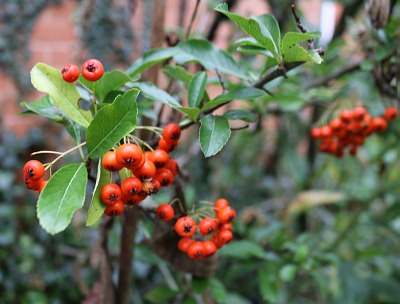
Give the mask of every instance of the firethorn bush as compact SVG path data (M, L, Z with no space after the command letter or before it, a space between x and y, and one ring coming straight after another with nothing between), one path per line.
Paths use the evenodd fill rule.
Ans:
M23 102L24 113L40 115L62 125L71 138L71 146L61 150L39 149L26 158L19 171L21 183L37 197L36 214L40 227L54 238L79 228L98 231L99 270L90 279L90 291L86 290L86 300L102 298L104 303L128 303L142 300L155 303L336 303L379 301L396 302L398 295L398 258L389 248L400 249L397 240L382 238L398 232L399 140L398 113L398 54L395 41L398 37L398 4L384 29L374 28L376 20L371 16L371 23L358 38L362 60L343 57L341 41L333 40L329 47L320 43L321 32L306 29L293 6L286 7L294 22L285 26L270 13L248 18L230 11L227 4L219 3L214 10L218 17L228 19L239 37L228 51L220 49L209 40L187 36L165 47L151 49L125 69L108 69L98 57L66 64L60 70L40 61L31 70L31 84L45 96L33 102ZM73 220L83 215L86 227ZM149 263L151 267L138 266L138 261ZM387 283L387 290L381 292L378 287ZM351 283L361 287L348 290ZM155 73L164 81L155 81Z

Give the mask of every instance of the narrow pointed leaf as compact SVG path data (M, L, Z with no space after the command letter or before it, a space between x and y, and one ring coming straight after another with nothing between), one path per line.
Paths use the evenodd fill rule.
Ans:
M73 83L68 83L62 79L60 70L58 70L50 66L43 63L37 63L31 71L31 81L33 85L38 91L46 93L50 96L56 106L60 108L64 113L77 123L86 128L88 127L92 119L91 113L80 108L78 104L79 100L81 97Z
M190 82L193 76L192 74L186 71L187 70L182 67L177 65L167 65L163 68L163 72L170 77L183 82L184 83L188 85Z
M35 101L29 103L24 101L20 103L20 107L25 107L27 110L21 112L18 114L36 114L50 119L56 122L60 123L64 122L63 118L62 118L60 109L54 105L54 104L51 99L48 95L45 96Z
M110 174L101 164L101 158L98 164L98 168L96 180L91 202L88 211L86 219L86 226L90 226L96 223L103 214L106 207L104 203L101 201L100 194L101 190L106 184L110 182Z
M251 123L258 121L256 115L251 112L244 110L230 110L226 112L225 112L223 116L229 120L240 120Z
M40 225L42 226L44 230L53 235L66 229L71 221L74 212L83 206L85 199L87 180L87 173L85 163L68 165L57 171L49 180L39 196L37 207L37 213Z
M320 37L321 36L321 32L310 32L306 33L296 32L289 32L287 33L286 33L282 40L282 50L283 54L287 53L292 46L311 39L315 39Z
M202 65L207 69L213 70L218 69L222 73L233 75L239 77L243 79L248 79L248 75L246 73L232 57L229 53L218 48L210 42L205 40L195 39L191 39L182 42L178 44L179 49L185 53L185 62L195 61L200 63Z
M179 106L177 107L181 106L179 102L173 97L165 91L161 89L160 89L152 83L150 82L135 82L132 86L139 88L144 96L152 100L159 101L172 107Z
M112 104L102 107L96 114L87 131L87 141L88 155L92 158L100 157L112 148L114 144L118 141L125 135L133 131L136 126L137 116L138 111L136 101L139 91L136 89L131 89L123 95L118 96Z
M172 57L181 51L177 48L173 47L171 48L161 48L152 50L144 54L144 56L138 59L130 66L126 72L128 75L132 76L136 74L140 73L148 68L157 64Z
M323 62L323 60L320 55L316 51L312 50L307 50L302 47L299 45L293 45L284 55L284 61L287 62L313 62L319 64Z
M205 91L208 79L208 76L206 72L200 72L193 76L193 77L189 84L188 91L188 100L189 106L195 108L199 106L203 98Z
M216 6L215 10L225 15L237 25L244 31L251 36L256 40L263 46L268 50L272 52L277 59L279 56L279 47L274 40L276 36L276 33L273 34L269 33L264 33L265 29L260 28L260 23L261 25L265 24L265 21L252 18L248 19L240 15L229 12L227 3L223 3ZM276 31L276 28L274 27L273 31ZM279 33L279 26L278 31Z
M269 14L263 14L263 15L252 17L252 20L255 20L258 24L260 28L262 35L272 40L274 45L275 51L275 53L280 55L281 53L280 46L281 38L280 29L278 23L276 19L273 15Z
M206 158L214 155L218 153L223 147L227 142L231 134L230 126L228 120L221 116L207 115L200 120L201 126L200 125L199 137L201 149Z
M231 91L227 93L222 94L218 96L214 99L204 105L201 109L202 112L225 103L227 103L233 100L249 100L264 96L265 95L265 91L256 88L248 87L244 87L242 88L238 88Z

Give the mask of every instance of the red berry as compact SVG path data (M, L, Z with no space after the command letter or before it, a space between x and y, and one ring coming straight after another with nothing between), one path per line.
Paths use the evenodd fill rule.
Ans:
M47 183L47 180L41 180L41 181L38 191L39 195L41 193L44 187Z
M220 223L223 224L230 223L235 219L236 215L236 211L232 208L230 206L226 206L219 210L217 216Z
M26 188L30 190L39 191L42 181L42 179L34 180L27 178L25 178L25 184Z
M142 162L142 158L144 158L142 151L136 144L132 144L128 143L126 144L120 145L116 151L116 159L119 164L129 169L136 169L141 162Z
M188 216L185 216L178 219L174 226L175 230L178 234L179 235L183 237L189 237L193 235L195 233L196 229L196 223L192 218Z
M112 205L108 205L105 210L104 213L106 215L112 217L118 216L122 214L124 210L124 204L120 201L119 201Z
M79 77L80 72L78 67L76 65L72 64L67 64L69 65L64 66L61 71L62 79L63 77L64 81L69 82L71 83L76 81Z
M178 249L186 253L188 249L188 248L194 241L193 239L186 237L184 237L180 239L178 243Z
M346 109L342 111L340 115L340 119L341 119L343 123L348 123L353 120L354 116L353 112L352 112L349 110Z
M311 131L311 137L315 139L320 138L321 134L321 132L320 128L312 128Z
M321 134L321 138L327 138L332 136L332 131L330 127L326 125L320 128Z
M232 231L232 227L233 228L231 223L227 223L223 224L219 223L218 228L218 229L222 231L223 230L228 230Z
M367 113L367 111L364 107L360 106L358 106L354 109L353 113L354 119L361 121L362 121L364 117Z
M219 242L224 245L228 243L232 240L233 236L233 233L229 230L222 230L217 234Z
M24 175L24 179L36 180L40 180L44 176L45 170L43 165L40 161L34 160L30 160L24 165L23 169Z
M158 206L156 210L156 214L159 219L163 221L169 221L173 219L174 215L174 210L172 206L168 204L162 204Z
M224 207L229 206L229 202L225 199L224 198L220 198L216 200L214 204L214 210L215 214L218 214L218 211L222 209Z
M121 190L119 185L114 183L109 183L105 185L104 185L102 189L101 190L100 196L103 203L108 205L112 205L121 200Z
M161 168L165 166L167 163L169 159L169 156L167 152L163 150L159 149L155 150L149 154L149 160L151 160L157 168Z
M207 257L211 256L216 253L217 249L218 249L216 245L213 241L209 240L203 242L204 250L204 256Z
M211 218L204 218L199 224L199 230L202 235L208 235L212 233L217 230L218 226L218 225L215 219Z
M143 195L140 193L133 195L122 194L122 200L123 204L131 206L136 205L137 205L147 197L148 196Z
M166 142L170 144L172 143L176 143L179 141L181 134L181 130L179 126L179 125L172 123L165 125L163 132L162 131L162 136Z
M205 249L203 243L200 241L195 241L191 244L190 244L187 250L187 254L191 259L198 260L204 257L205 257Z
M387 126L387 122L384 118L380 117L374 117L372 120L372 124L376 132L382 132L386 130Z
M120 171L123 167L120 163L117 162L116 157L116 152L114 151L110 151L106 153L105 153L102 158L102 165L107 171L112 172L116 172Z
M159 181L161 186L164 187L166 187L171 186L174 180L174 176L170 170L163 168L157 170L155 175L154 178L155 180Z
M139 194L142 189L142 183L138 178L134 177L129 177L125 179L124 179L121 184L121 189L122 195L132 196L137 194L138 192Z
M398 113L398 111L396 107L392 106L389 106L391 107L386 108L384 114L384 118L388 121L390 121L395 119Z
M170 158L167 163L164 167L166 169L170 170L173 175L176 176L177 172L178 174L179 169L178 162L174 159Z
M158 145L159 149L163 150L169 153L174 151L176 149L177 145L177 143L168 143L164 138L160 138Z
M104 68L102 64L99 60L95 59L90 59L86 61L85 61L83 65L82 66L82 76L87 80L93 82L98 80L103 76L104 72Z
M156 173L156 168L154 164L151 160L145 160L145 161L142 167L138 169L133 171L136 177L137 177L141 180L145 180L150 179L154 177Z
M336 132L340 130L342 126L342 123L340 119L339 118L335 118L330 121L329 126L333 132Z

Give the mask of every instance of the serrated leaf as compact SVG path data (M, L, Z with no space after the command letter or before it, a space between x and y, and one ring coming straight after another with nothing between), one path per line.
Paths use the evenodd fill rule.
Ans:
M48 95L45 96L35 101L31 102L28 103L24 101L20 103L20 107L24 107L28 110L26 111L21 112L18 114L37 114L50 119L58 123L63 123L64 121L63 117L60 115L61 113L59 108L55 106L51 99Z
M287 62L313 62L319 64L323 62L323 60L318 53L314 50L307 50L302 47L299 45L293 45L293 46L289 48L287 52L284 55L284 61Z
M230 110L226 112L225 112L223 116L229 120L242 120L246 122L252 123L257 121L257 119L256 115L251 112L244 110Z
M50 66L43 63L38 63L31 69L31 80L32 84L38 91L46 93L50 96L56 106L60 108L71 120L86 128L88 127L92 119L91 112L79 108L78 102L81 97L73 83L68 83L62 79L60 71Z
M119 70L112 70L114 71L105 72L103 76L99 80L95 82L94 91L96 98L98 102L104 102L107 96L110 92L115 91L120 88L126 83L132 79L128 75L123 72Z
M90 226L96 223L103 214L106 207L106 205L101 201L100 197L100 193L103 186L110 182L110 172L103 167L101 163L101 159L99 159L97 174L96 180L94 188L91 202L87 213L86 220L86 226Z
M275 18L271 15L265 15L248 19L240 15L229 12L227 3L223 3L217 6L215 10L225 15L243 30L257 41L268 50L273 53L274 57L278 60L280 56L280 40L275 40L280 38L280 31Z
M248 79L248 75L246 73L232 57L229 53L218 48L213 44L206 40L194 39L186 40L178 44L178 48L185 53L186 57L186 62L194 61L198 62L202 65L207 69L212 70L218 69L222 73L233 75L239 77L243 79Z
M307 40L315 39L320 37L322 33L318 32L310 32L306 33L296 32L289 32L287 33L286 33L282 40L282 53L285 54L289 49L291 47Z
M150 82L135 82L132 87L136 87L140 89L142 94L147 98L157 101L159 101L172 107L179 107L181 106L179 102L164 90L160 89L152 83Z
M180 66L176 65L167 65L163 68L163 72L170 77L183 82L184 83L188 85L191 80L193 76L193 75Z
M247 240L239 240L241 241L236 241L229 244L220 249L219 252L220 254L228 257L241 259L256 258L264 258L265 254L264 255L264 251L261 246L257 243Z
M130 76L140 73L148 68L157 64L167 59L172 57L180 52L179 48L172 47L170 48L160 48L149 51L145 53L142 57L138 59L127 69L126 73Z
M98 111L95 116L87 131L87 139L88 157L95 158L100 157L112 148L114 144L118 141L125 135L133 131L136 126L137 115L138 111L136 103L136 100L140 90L135 89L131 89L121 96L118 96L112 104L105 106Z
M199 137L201 149L206 158L214 155L218 153L223 147L227 142L231 134L230 126L228 120L221 116L207 115L200 120L201 126L200 125Z
M265 91L256 88L248 87L243 87L241 88L237 88L227 93L222 94L218 96L214 99L204 105L201 109L202 112L225 103L227 103L233 100L249 100L261 97L265 95Z
M191 80L189 84L188 91L188 101L189 107L196 108L198 107L203 99L208 79L208 74L205 72L200 72L196 74L195 74Z
M49 180L39 196L37 207L37 214L40 224L44 230L53 235L61 231L65 230L71 221L74 212L83 206L85 199L87 180L87 171L84 163L68 165L57 171Z

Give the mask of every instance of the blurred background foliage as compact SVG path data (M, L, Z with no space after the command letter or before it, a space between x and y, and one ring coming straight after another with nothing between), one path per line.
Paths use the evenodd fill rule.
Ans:
M213 277L201 278L179 271L157 255L144 244L156 228L147 217L143 216L138 229L135 259L129 267L134 267L134 289L131 303L400 303L400 148L399 144L400 128L397 118L385 133L371 136L356 157L346 155L340 158L317 153L315 143L309 136L310 127L325 123L342 109L363 103L373 115L381 115L386 106L398 104L399 78L386 79L393 67L399 68L400 4L392 1L392 13L387 25L375 29L364 15L364 1L347 0L340 26L326 50L323 65L304 65L290 72L287 79L278 79L267 86L274 95L243 106L255 112L260 119L245 130L235 131L224 151L211 159L204 159L198 146L196 128L185 131L185 141L175 153L185 176L182 182L188 203L225 197L240 211L234 227L235 240L218 252L218 269ZM62 147L66 143L61 133L48 134L44 128L34 130L21 140L0 129L0 295L2 303L79 303L93 291L99 271L99 230L84 227L85 209L74 217L73 225L59 235L49 236L38 226L35 214L34 196L23 187L20 170L32 151ZM102 59L109 68L129 62L133 37L145 37L129 26L130 10L135 1L81 0L77 15L77 24L86 54ZM36 15L47 5L58 1L29 1L0 2L1 12L0 66L5 69L24 71L14 79L23 86L23 77L29 74L21 66L27 57L27 40ZM289 7L290 1L269 1L282 29L294 29L295 25ZM112 259L117 262L119 249L120 225L118 218L113 224L107 241ZM251 68L256 62L244 55L238 59ZM170 198L166 191L154 199L160 203ZM240 1L228 1L233 7ZM204 37L211 33L195 33ZM25 42L17 49L20 40ZM111 42L103 37L113 37Z

